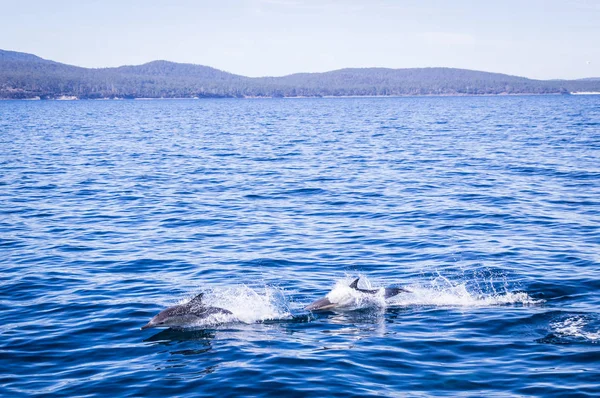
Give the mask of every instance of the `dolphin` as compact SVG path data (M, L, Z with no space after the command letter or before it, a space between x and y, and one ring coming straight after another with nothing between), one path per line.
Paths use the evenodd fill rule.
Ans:
M152 328L164 328L169 327L177 329L182 329L210 316L219 314L226 315L233 315L230 311L222 308L206 306L202 303L203 293L200 293L187 303L170 307L162 311L152 318L145 326L141 327L141 330Z
M337 302L331 302L329 294L323 298L316 301L310 304L303 309L313 311L322 311L329 310L335 308L339 306ZM358 287L358 282L360 278L356 278L349 286L349 287L357 291L362 293L374 295L379 293L382 289L362 289ZM397 287L393 287L391 288L385 288L383 293L385 299L398 295L400 293L405 292L409 293L409 291L405 289Z

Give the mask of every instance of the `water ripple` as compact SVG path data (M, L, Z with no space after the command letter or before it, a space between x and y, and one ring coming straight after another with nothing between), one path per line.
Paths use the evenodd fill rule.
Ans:
M0 307L4 320L0 326L0 396L255 396L288 395L337 396L599 396L600 286L600 104L595 96L544 97L406 98L142 101L0 101ZM202 291L210 304L231 310L237 321L186 330L138 330L163 308L184 302ZM322 314L304 311L304 306L335 289L343 289L357 276L371 287L402 286L412 291L387 301L351 297L352 307Z

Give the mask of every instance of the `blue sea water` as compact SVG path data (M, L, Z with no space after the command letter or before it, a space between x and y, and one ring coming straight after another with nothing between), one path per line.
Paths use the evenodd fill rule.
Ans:
M600 396L600 96L594 96L390 98L114 101L0 101L0 396L190 396ZM204 291L207 302L232 311L238 321L186 330L139 330L156 313ZM332 291L338 291L359 275L362 287L402 286L410 290L386 302L357 303L352 309L312 314L302 307Z

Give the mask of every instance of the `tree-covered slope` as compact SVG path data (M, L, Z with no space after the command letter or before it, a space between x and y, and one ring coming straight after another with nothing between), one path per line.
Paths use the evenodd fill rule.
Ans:
M141 65L98 69L77 67L43 59L31 54L0 50L0 98L58 98L64 96L71 96L79 98L158 98L282 96L359 96L382 95L447 95L480 94L555 94L576 91L600 91L600 81L593 79L541 81L502 74L451 68L423 68L401 69L373 68L351 68L322 73L301 73L280 77L250 78L225 72L211 67L162 61L154 61Z

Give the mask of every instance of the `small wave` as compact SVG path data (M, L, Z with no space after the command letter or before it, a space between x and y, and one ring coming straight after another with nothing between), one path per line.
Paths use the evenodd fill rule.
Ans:
M567 338L591 341L596 341L600 340L600 330L589 317L581 315L572 316L562 320L551 323L550 326L556 336Z

